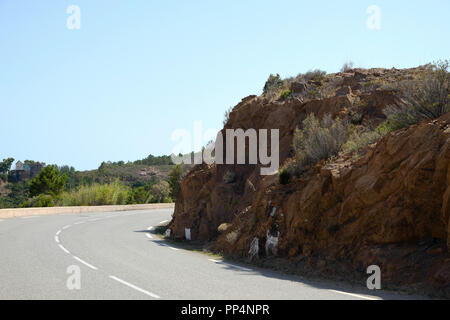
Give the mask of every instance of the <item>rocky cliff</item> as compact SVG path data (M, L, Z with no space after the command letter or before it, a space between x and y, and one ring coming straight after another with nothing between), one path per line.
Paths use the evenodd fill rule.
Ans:
M389 134L373 145L369 146L359 158L343 154L332 161L322 162L287 185L280 185L277 175L261 177L258 165L199 165L193 168L183 180L170 227L173 239L184 239L186 227L191 229L191 239L211 243L216 250L230 256L264 260L273 256L285 258L291 269L308 270L333 276L347 275L354 279L362 279L368 266L374 264L380 266L384 285L390 287L424 291L446 297L450 297L450 150L450 114L434 121L420 124ZM358 104L358 124L376 126L385 119L383 109L398 102L399 96L391 84L419 76L423 68L401 70L393 69L358 69L300 83L292 81L290 98L275 100L262 96L248 96L233 109L224 128L280 129L280 164L293 157L292 142L294 131L311 112L317 115L351 116ZM327 95L305 99L304 91L309 87L326 88Z

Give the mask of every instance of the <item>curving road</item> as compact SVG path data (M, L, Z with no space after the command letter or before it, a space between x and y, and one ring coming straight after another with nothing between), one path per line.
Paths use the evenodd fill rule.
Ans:
M190 299L287 299L408 299L421 297L404 296L384 291L370 291L363 288L353 288L327 282L315 282L266 270L219 261L200 253L185 250L168 245L149 231L152 227L170 220L173 208L141 211L55 215L17 218L0 220L0 299ZM80 270L80 289L69 289L67 283L71 284L77 273L72 270Z

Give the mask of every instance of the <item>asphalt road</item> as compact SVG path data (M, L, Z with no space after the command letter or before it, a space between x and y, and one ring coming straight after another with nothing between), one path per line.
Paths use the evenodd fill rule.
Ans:
M401 295L380 290L375 291L327 282L305 281L298 277L285 275L272 271L222 261L201 253L185 250L166 243L150 233L148 229L170 219L173 208L142 211L41 216L0 220L0 299L199 299L330 299L337 300L360 299L409 299L422 297Z

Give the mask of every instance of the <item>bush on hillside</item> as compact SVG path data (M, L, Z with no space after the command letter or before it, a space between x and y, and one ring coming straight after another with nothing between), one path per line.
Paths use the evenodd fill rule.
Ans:
M365 147L378 141L382 136L382 134L376 131L371 131L361 127L353 131L348 138L344 145L342 147L342 151L345 153L351 153L359 150Z
M87 206L110 205L123 205L128 203L131 190L131 188L122 184L118 179L115 182L101 185L96 183L92 185L80 187L77 191L63 193L58 200L58 205L63 206Z
M40 195L29 199L18 206L22 208L35 207L54 207L55 205L53 197L49 195L41 194Z
M280 99L284 100L288 98L291 94L291 90L283 90L280 96Z
M169 183L166 181L160 181L152 187L149 198L147 202L148 203L159 203L172 202L172 200L170 197L170 192L171 192Z
M283 86L284 83L279 74L273 75L274 74L270 74L270 75L264 86L263 91L265 94L270 92L275 91L279 89Z
M340 119L333 120L331 116L329 115L324 116L320 122L314 114L310 114L303 122L303 128L295 131L293 141L293 146L296 153L296 157L297 167L301 170L308 166L329 158L338 154L346 140L347 136L347 126L346 122Z
M297 77L297 79L301 79L300 78L307 82L310 81L323 81L327 73L326 72L319 69L315 69L315 70L308 71L307 73L303 74L299 74Z
M184 165L180 164L175 166L169 171L169 177L168 182L170 186L170 197L174 199L176 199L179 193L181 186L181 181L183 174L183 166Z
M281 168L279 172L279 183L283 185L285 185L289 183L291 178L291 175L289 171L285 168Z
M399 86L401 92L402 100L399 104L387 107L384 111L387 119L383 126L387 131L394 131L417 123L423 120L430 120L438 118L446 113L450 112L450 84L449 61L440 61L431 67L422 79L406 81L402 82Z
M281 96L284 92L285 97L287 97L286 95L290 88L291 83L295 79L291 78L287 78L283 79L278 75L280 74L275 75L271 74L266 82L263 90L264 96L270 100L271 101L281 98Z

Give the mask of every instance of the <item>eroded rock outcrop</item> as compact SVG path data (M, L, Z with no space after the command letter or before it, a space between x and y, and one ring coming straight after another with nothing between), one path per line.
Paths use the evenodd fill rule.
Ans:
M239 231L239 239L233 243L228 242L225 234L215 242L216 249L233 256L246 256L255 236L260 240L260 257L265 255L264 241L268 238L267 233L279 234L278 255L291 258L302 257L315 262L310 266L333 274L337 264L349 264L349 272L358 270L362 276L366 267L373 264L381 266L384 282L394 286L418 286L450 296L450 257L448 253L449 225L450 126L450 114L438 120L414 126L387 136L370 148L360 160L344 159L330 165L319 164L311 172L286 186L281 186L273 175L260 181L250 210L236 218L229 232Z
M422 290L450 297L450 256L448 252L450 245L450 114L432 122L421 124L390 134L366 150L365 155L358 159L342 156L331 164L320 163L306 174L284 186L278 183L278 175L264 177L260 175L258 165L200 165L193 168L183 180L170 227L172 238L184 238L184 228L190 228L192 239L212 242L216 250L235 257L255 256L255 238L259 249L256 255L262 258L275 254L289 260L292 267L301 270L315 270L323 274L337 275L348 274L354 278L362 277L370 264L381 266L383 281L388 286ZM388 83L416 77L421 68L405 70L359 69L334 75L342 80L329 98L304 101L294 96L284 101L268 101L263 97L249 96L234 108L224 129L231 128L280 129L280 164L292 156L292 138L295 130L308 114L342 116L350 113L356 102L360 105L360 123L376 125L384 121L383 108L397 102L396 92L386 87L368 91L363 89L378 83ZM230 224L226 231L219 234L217 228L224 223ZM297 90L303 92L307 85Z

